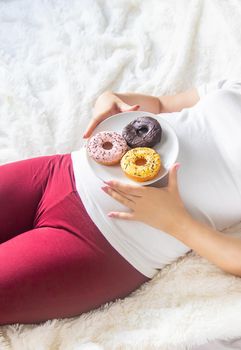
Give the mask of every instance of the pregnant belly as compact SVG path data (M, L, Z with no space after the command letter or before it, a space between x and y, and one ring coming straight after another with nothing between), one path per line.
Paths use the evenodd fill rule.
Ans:
M179 160L182 165L179 171L178 178L180 194L187 208L191 209L196 207L203 215L203 220L209 220L218 230L222 230L227 227L231 226L241 221L241 197L237 185L232 176L231 170L227 168L226 164L218 152L215 152L215 147L213 147L211 152L213 156L209 157L210 152L203 152L197 157L192 156L193 151L196 151L192 149L187 153L185 150L185 155L181 150Z

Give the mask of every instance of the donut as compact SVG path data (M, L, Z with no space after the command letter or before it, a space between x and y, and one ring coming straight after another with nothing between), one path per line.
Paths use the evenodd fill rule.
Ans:
M90 138L87 144L87 152L92 159L101 164L106 165L113 165L119 163L121 159L125 152L129 149L127 144L125 140L122 135L116 132L112 131L101 131Z
M152 147L158 143L161 139L162 133L162 129L158 121L152 117L146 116L142 116L144 117L139 117L134 120L124 127L122 131L122 135L126 141L128 145L132 148L139 147Z
M145 147L138 147L129 150L125 153L120 162L121 168L125 174L127 176L136 181L142 182L150 180L154 178L158 173L162 165L160 157L158 153L154 149Z

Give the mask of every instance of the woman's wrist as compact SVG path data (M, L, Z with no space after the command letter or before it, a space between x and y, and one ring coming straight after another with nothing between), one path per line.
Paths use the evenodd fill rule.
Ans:
M175 218L166 231L170 234L177 239L181 241L185 244L187 244L189 240L188 237L196 227L198 223L189 213L183 213L179 218Z
M174 232L173 231L173 236L184 243L187 246L201 256L205 258L219 267L223 270L227 272L235 275L241 277L241 242L240 238L236 237L229 236L212 228L205 224L195 220L193 218L189 218L176 228Z

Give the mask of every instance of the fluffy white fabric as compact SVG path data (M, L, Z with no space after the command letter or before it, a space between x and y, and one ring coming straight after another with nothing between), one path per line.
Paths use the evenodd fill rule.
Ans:
M91 108L97 96L106 89L117 91L137 91L150 94L167 94L181 91L209 80L222 78L241 79L241 38L240 23L241 5L240 1L166 0L112 0L57 0L17 0L2 1L0 3L0 162L3 163L36 156L70 152L82 145L82 134L91 116ZM76 318L50 321L40 325L17 325L0 327L0 348L17 350L58 349L62 350L138 349L186 349L216 338L226 339L241 335L241 280L224 272L192 253L160 272L155 278L128 297ZM230 230L241 235L241 225Z

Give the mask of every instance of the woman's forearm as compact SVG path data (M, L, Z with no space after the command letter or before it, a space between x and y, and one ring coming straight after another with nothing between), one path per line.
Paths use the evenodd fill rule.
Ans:
M173 95L156 96L134 93L130 92L124 93L118 93L112 92L119 98L124 102L130 105L134 105L136 104L140 105L140 110L150 112L155 114L164 113L176 112L180 111L184 108L188 108L194 106L199 100L197 89L193 88L184 92Z
M193 88L186 91L179 93L175 95L168 95L160 96L158 97L160 101L161 109L162 112L167 113L174 112L178 112L185 108L189 108L195 105L200 99L198 92L196 88Z
M170 233L200 255L204 257L225 271L238 276L241 277L241 238L229 236L221 232L215 230L206 225L199 222L191 218L185 221L180 225L173 227Z

